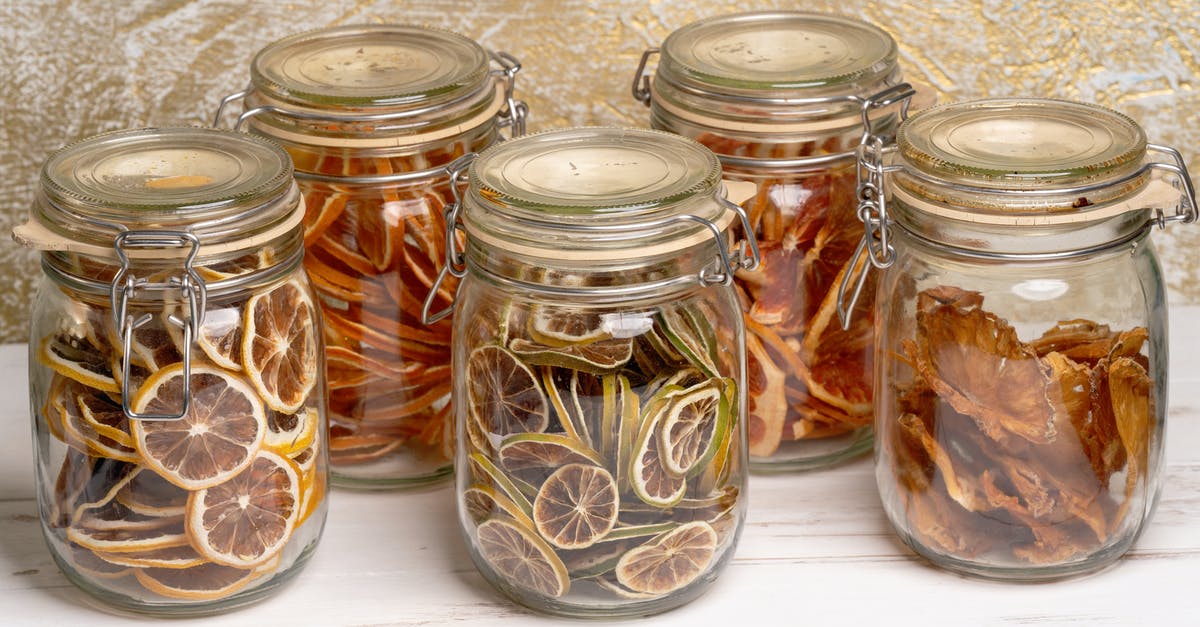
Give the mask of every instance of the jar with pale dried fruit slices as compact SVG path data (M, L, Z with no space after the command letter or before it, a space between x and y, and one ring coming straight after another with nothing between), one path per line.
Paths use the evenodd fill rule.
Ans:
M729 231L746 215L724 196L719 164L710 151L689 139L652 130L593 128L541 133L506 142L484 152L470 165L467 195L447 219L465 233L465 252L451 249L446 272L463 273L454 308L454 407L458 427L457 490L460 523L474 562L489 582L520 604L551 614L594 617L647 615L671 609L702 594L733 554L745 513L745 368L740 311L731 286L734 271L758 261L752 241L733 244ZM430 298L426 305L429 319L445 315Z
M876 275L876 476L886 513L903 541L938 566L984 577L1024 581L1058 578L1103 569L1127 551L1148 523L1161 486L1168 375L1167 309L1163 275L1150 234L1153 229L1197 220L1196 194L1181 155L1171 148L1149 144L1137 122L1097 105L1056 100L1004 99L954 104L919 112L900 126L895 147L864 150L861 166L881 201L864 203L869 234L861 248L862 270ZM849 301L864 282L859 274L846 279L844 293Z
M291 155L307 206L304 223L305 259L326 322L331 460L335 484L362 489L387 489L422 486L446 478L452 469L450 346L451 321L421 325L421 303L432 292L446 249L445 211L462 155L482 150L500 139L500 130L508 126L513 136L523 133L526 107L512 95L519 62L506 53L488 53L477 43L456 33L418 26L381 24L336 27L294 35L268 45L253 58L249 90L226 99L222 108L240 98L244 106L238 125L280 142ZM437 302L447 306L457 280L452 277L436 290Z
M325 521L328 475L321 320L302 264L303 210L288 155L274 143L239 133L199 128L164 128L112 132L73 143L47 158L29 221L13 230L17 241L41 251L43 276L31 313L29 375L38 498L43 532L54 559L71 582L114 609L169 617L214 613L262 599L299 572L315 549Z
M744 310L749 374L748 444L752 470L769 472L823 468L857 456L870 449L872 413L872 295L864 295L854 327L841 329L835 315L837 287L862 236L854 150L870 137L889 141L914 89L902 81L894 38L874 25L847 17L794 11L770 11L727 15L699 20L672 32L660 47L645 51L633 82L633 96L650 107L650 126L696 139L719 155L726 179L755 182L758 192L744 204L763 255L759 268L737 272L736 289ZM646 67L653 56L660 58L652 76Z

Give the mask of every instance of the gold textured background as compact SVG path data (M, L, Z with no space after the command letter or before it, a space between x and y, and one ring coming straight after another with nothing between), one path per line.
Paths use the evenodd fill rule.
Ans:
M1040 95L1089 100L1120 109L1143 124L1151 140L1179 148L1200 176L1200 4L1195 0L823 0L737 3L712 0L555 0L297 1L266 0L80 1L0 0L0 229L6 232L23 219L37 183L38 166L50 151L95 132L140 126L206 123L222 95L238 90L248 81L248 64L255 50L284 35L329 25L381 21L429 24L458 31L488 47L512 52L526 64L518 80L519 95L531 105L530 129L599 124L644 125L648 112L629 97L629 82L640 53L685 23L713 14L764 8L809 9L856 15L880 25L897 37L907 77L934 85L943 101L991 96ZM28 305L38 274L35 255L6 240L0 246L0 341L24 341ZM1200 302L1200 265L1192 254L1200 245L1200 226L1177 226L1156 235L1174 302Z

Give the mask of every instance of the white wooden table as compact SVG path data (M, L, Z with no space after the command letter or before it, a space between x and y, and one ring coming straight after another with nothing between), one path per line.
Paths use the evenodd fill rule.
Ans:
M929 567L893 537L879 505L869 458L817 474L752 477L748 521L733 563L704 597L682 608L651 619L656 624L698 626L721 625L921 625L1200 625L1200 327L1200 308L1172 309L1170 407L1164 492L1155 517L1132 551L1113 567L1092 576L1048 584L1004 584L964 578ZM324 538L308 568L274 597L248 608L204 621L206 625L243 626L474 624L551 624L563 621L540 617L507 602L477 575L459 538L450 485L418 493L360 493L335 490ZM27 404L25 346L0 346L0 406L8 409L0 424L0 625L125 625L133 621L100 612L57 571L42 541L35 507Z

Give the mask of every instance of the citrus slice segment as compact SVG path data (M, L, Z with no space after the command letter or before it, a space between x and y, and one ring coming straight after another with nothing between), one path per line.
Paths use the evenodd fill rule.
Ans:
M302 504L294 528L300 528L319 508L324 501L327 488L327 473L317 472L313 469L305 472L301 477L302 493Z
M716 451L716 443L722 439L730 421L729 401L722 392L725 385L724 379L714 379L680 392L673 397L660 427L659 443L662 466L667 473L677 477L685 477L711 460Z
M545 596L555 598L565 595L569 591L570 581L566 567L550 546L533 532L517 523L501 518L494 518L481 523L476 530L480 556L510 583Z
M185 515L188 492L171 483L150 469L141 467L115 495L115 501L139 516L163 518L181 516Z
M132 420L132 430L137 449L146 464L175 485L192 491L224 482L251 463L264 438L266 419L262 404L253 388L236 375L223 370L204 366L196 366L191 369L190 384L191 403L187 414L182 419L156 421ZM161 369L147 380L135 395L132 404L134 411L168 414L178 412L182 397L183 367L179 364Z
M473 453L467 458L472 473L484 486L489 484L499 488L525 515L527 519L532 517L532 505L517 484L505 474L487 457L478 453Z
M490 518L502 515L507 515L526 527L533 527L533 522L526 513L501 491L492 486L481 484L474 484L464 492L462 502L465 510L475 524L479 524Z
M619 583L634 592L662 595L681 589L699 578L708 568L715 553L718 537L708 522L694 521L683 525L659 538L629 551L619 561L615 571Z
M243 333L243 312L240 304L221 307L212 307L205 311L203 323L198 334L195 338L195 343L212 362L231 371L242 371L241 352ZM173 324L167 323L166 327L177 350L181 352L184 337L182 329Z
M541 376L548 401L553 408L559 425L567 436L588 447L592 447L592 441L587 424L583 416L583 409L578 405L576 397L568 392L571 384L569 370L550 367L543 367L541 371ZM564 389L568 390L564 395Z
M139 583L147 589L165 597L192 600L212 600L225 598L243 588L259 575L254 571L234 568L211 563L207 563L187 568L146 568L135 570L134 573Z
M300 474L293 463L273 452L263 449L245 470L225 482L192 493L188 500L187 529L193 545L203 555L215 563L248 569L272 558L283 548L290 537L300 511Z
M139 462L138 452L132 447L131 437L128 432L128 422L120 406L113 403L104 392L72 380L66 380L63 385L59 386L50 400L51 409L57 413L64 432L64 442L83 453L128 462Z
M316 437L319 420L319 413L316 408L310 407L294 414L286 414L272 410L266 411L266 432L264 437L263 446L289 458L310 446Z
M671 507L683 499L688 484L684 478L670 475L663 466L659 444L662 422L671 405L669 398L678 391L669 388L665 388L657 393L655 399L648 403L641 418L641 426L638 437L633 445L628 480L635 494L645 503L659 507Z
M93 388L108 392L120 392L120 387L113 376L110 357L111 352L103 342L94 342L88 338L64 332L48 335L40 341L38 353L39 361L63 376Z
M63 389L73 381L57 373L54 373L45 401L39 413L41 418L49 433L57 440L65 442L65 435L62 421L61 410L55 406L56 399L65 398ZM59 401L61 407L62 401Z
M554 307L535 304L531 309L527 326L530 336L535 340L545 345L556 346L566 346L589 343L610 338L610 334L604 330L601 315L593 312L568 310L561 307Z
M549 423L549 410L546 399L532 370L504 348L492 345L478 347L470 353L467 365L468 409L471 419L475 421L483 434L506 436L516 433L545 431Z
M85 524L74 524L67 528L67 539L82 547L98 552L128 552L147 551L182 546L189 542L181 519L173 519L171 524L160 524L150 527L130 525L111 528L98 528Z
M498 463L509 473L536 485L541 483L551 472L567 464L579 463L599 466L604 462L596 452L584 446L577 440L567 435L544 433L523 433L511 435L502 441L497 452Z
M135 551L122 553L114 552L102 552L95 554L100 558L115 565L137 568L159 568L178 569L198 566L207 562L205 558L201 556L189 544L145 551Z
M171 336L170 329L177 328L163 317L150 319L150 322L133 330L130 340L130 364L144 368L152 372L171 364L180 362L182 358L176 343ZM109 338L115 354L123 354L122 342L111 325L105 325L109 332ZM114 375L119 376L118 372L121 361L115 359Z
M110 562L102 558L93 551L76 546L70 544L70 554L67 559L77 572L92 578L104 580L117 579L132 573L130 568Z
M300 409L316 382L318 365L315 310L305 290L296 282L289 281L268 292L255 295L247 302L241 350L242 364L250 381L270 408L285 413L295 413Z
M546 479L533 503L533 515L537 531L552 545L565 549L578 549L590 546L610 532L616 524L620 503L616 482L608 471L598 466L573 463L561 467Z
M719 376L716 333L710 321L700 312L690 307L668 308L660 311L661 331L672 347L682 355L694 366L710 377Z
M544 345L521 338L510 341L508 348L530 365L563 367L598 374L608 373L627 363L632 357L633 343L631 338L613 338L584 343L577 343L559 347Z

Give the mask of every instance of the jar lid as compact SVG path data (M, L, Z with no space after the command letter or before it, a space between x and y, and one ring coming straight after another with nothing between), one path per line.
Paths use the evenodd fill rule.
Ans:
M452 32L417 26L380 24L342 26L293 35L266 46L254 58L251 68L251 80L253 87L275 101L302 107L340 106L397 108L452 101L479 90L488 76L489 57L482 47L472 40Z
M113 256L113 238L122 231L180 231L195 234L206 251L245 249L264 236L274 236L295 226L298 216L291 161L286 152L270 141L245 134L206 128L149 128L100 134L69 145L52 154L43 165L41 177L42 202L37 203L30 226L46 231L38 236L19 237L24 243L45 250L71 250Z
M720 166L714 154L700 144L677 135L645 129L581 128L533 134L498 144L481 153L470 168L470 191L463 215L470 236L496 248L547 259L604 260L650 257L683 249L714 236L702 220L724 231L734 214L714 199L720 187Z
M659 77L683 86L715 94L734 94L752 98L795 97L816 92L860 91L861 85L877 83L895 69L897 54L896 42L884 31L868 23L844 17L817 13L780 11L746 13L710 18L691 23L673 32L662 45Z

